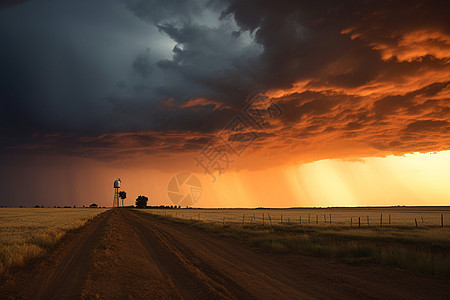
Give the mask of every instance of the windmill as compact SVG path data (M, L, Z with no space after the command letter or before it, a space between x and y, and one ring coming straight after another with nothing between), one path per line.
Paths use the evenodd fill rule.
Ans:
M119 207L120 205L120 200L119 191L121 182L120 178L114 181L114 194L113 207Z

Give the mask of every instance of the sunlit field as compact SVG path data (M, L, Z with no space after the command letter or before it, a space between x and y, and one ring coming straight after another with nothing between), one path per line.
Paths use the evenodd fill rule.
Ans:
M378 263L392 267L450 277L450 213L448 207L437 208L430 207L418 208L396 207L394 208L369 208L291 209L206 209L140 210L172 221L222 235L244 240L254 246L271 252L280 253L291 252L337 259L351 263L369 262Z
M22 265L27 261L42 254L48 249L55 245L67 231L83 225L87 220L107 209L84 208L0 208L0 275L9 267Z
M327 226L334 226L332 225L355 227L390 226L411 226L415 227L434 226L441 226L442 222L446 225L450 225L450 207L391 207L387 208L327 208L319 209L315 208L307 209L170 209L166 210L162 209L150 209L145 211L164 215L191 220L200 220L221 223L245 223L284 224L312 225Z

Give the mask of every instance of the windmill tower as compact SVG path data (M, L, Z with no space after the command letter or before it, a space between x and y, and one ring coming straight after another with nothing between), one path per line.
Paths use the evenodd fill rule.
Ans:
M118 207L120 206L120 202L119 191L121 181L120 178L114 181L114 194L113 207Z

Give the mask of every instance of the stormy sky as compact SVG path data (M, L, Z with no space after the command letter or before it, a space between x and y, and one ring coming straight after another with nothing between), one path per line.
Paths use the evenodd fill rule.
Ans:
M356 160L361 157L450 150L450 5L448 1L364 1L164 0L99 0L95 1L43 0L17 1L8 0L0 3L0 133L2 140L0 148L3 164L21 157L64 155L125 164L127 160L138 157L153 161L167 158L192 161L192 153L199 153L225 131L236 116L247 117L246 112L262 108L255 99L264 99L266 107L277 107L277 113L261 127L250 118L237 133L252 140L243 169L263 169L267 166L334 158ZM227 138L235 143L247 143L249 139L236 139L236 130Z

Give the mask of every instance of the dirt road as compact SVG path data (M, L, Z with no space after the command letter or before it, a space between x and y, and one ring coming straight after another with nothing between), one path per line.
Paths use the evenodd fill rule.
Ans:
M161 299L371 299L448 299L450 292L450 281L426 276L419 276L374 265L357 266L333 262L329 260L290 254L273 255L249 247L242 243L155 218L148 214L126 209L114 209L103 214L91 222L84 228L68 236L58 249L44 259L25 269L17 271L13 276L0 284L0 298L49 299L77 299L81 298L120 299L128 298Z

